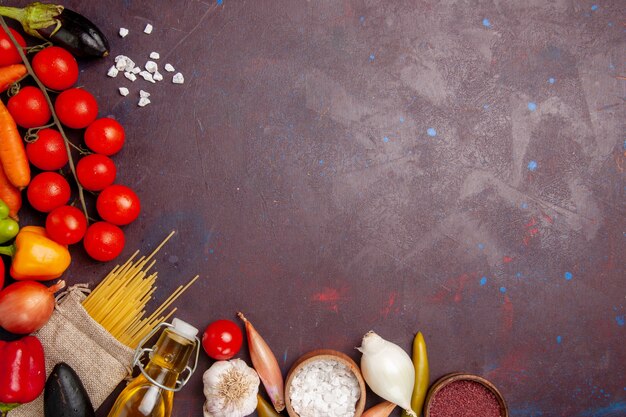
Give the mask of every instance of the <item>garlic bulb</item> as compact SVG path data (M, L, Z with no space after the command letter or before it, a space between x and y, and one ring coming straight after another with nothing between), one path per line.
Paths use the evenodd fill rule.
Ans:
M203 410L205 417L243 417L253 413L257 405L257 396L260 380L255 370L248 366L242 359L234 359L229 361L217 361L203 374L204 392L206 399Z

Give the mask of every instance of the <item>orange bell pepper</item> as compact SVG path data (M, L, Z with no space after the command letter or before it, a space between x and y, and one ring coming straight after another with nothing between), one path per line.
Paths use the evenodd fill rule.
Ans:
M59 244L48 238L43 227L33 226L26 226L20 230L15 239L15 243L10 246L0 247L0 254L11 255L13 258L10 271L10 275L17 280L26 280L47 281L60 277L70 265L71 259L69 251L65 246Z

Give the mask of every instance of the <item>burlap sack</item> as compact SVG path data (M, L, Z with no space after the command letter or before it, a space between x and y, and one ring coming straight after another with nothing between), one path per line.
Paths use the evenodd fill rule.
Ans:
M49 322L35 334L40 340L44 348L47 376L58 362L66 362L76 371L89 395L93 406L97 409L116 387L129 373L132 367L134 351L117 340L98 323L92 319L81 304L85 297L85 287L75 286L62 296ZM43 393L33 402L20 406L9 413L9 417L43 417Z

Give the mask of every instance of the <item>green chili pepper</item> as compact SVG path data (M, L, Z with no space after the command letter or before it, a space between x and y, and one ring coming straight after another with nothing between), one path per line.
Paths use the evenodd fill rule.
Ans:
M259 417L283 417L282 414L276 412L273 406L262 397L261 395L257 394L257 398L258 402L256 410Z
M418 417L421 415L422 410L429 385L429 368L426 345L424 338L421 332L418 332L415 337L413 343L412 356L415 372L415 380L413 392L411 400L411 407ZM403 411L403 417L408 417L407 413Z
M0 244L4 243L14 238L17 234L19 230L19 224L14 220L9 218L9 208L6 203L0 200Z

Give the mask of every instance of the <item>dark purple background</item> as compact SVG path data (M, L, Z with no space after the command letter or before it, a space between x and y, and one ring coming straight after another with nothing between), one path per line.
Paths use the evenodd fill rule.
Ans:
M300 0L146 1L66 2L98 24L111 40L111 58L82 63L79 83L97 96L101 114L116 117L127 129L127 146L114 158L119 170L118 182L136 188L144 206L139 220L125 228L128 243L120 262L137 249L149 252L172 230L179 232L158 256L159 300L197 273L202 277L178 303L177 316L201 328L217 318L232 318L242 309L274 350L285 373L299 356L315 348L335 348L357 359L361 335L372 329L409 350L414 332L422 330L428 345L432 379L453 371L475 372L493 381L506 397L512 416L626 416L625 294L624 113L624 7L621 1L446 1ZM185 75L185 85L171 85L171 73L158 85L105 76L114 56L124 53L143 65L152 50L161 53L160 67L169 62ZM203 400L201 375L211 362L203 355L198 372L175 400L175 417L200 416ZM67 282L97 284L114 265L94 263L76 246ZM137 106L139 88L151 93L152 104L142 109ZM23 215L27 221L43 223L43 215ZM131 29L125 40L116 35L121 26ZM116 92L121 85L132 90L126 99ZM154 24L152 36L141 33L147 22ZM110 401L98 413L105 417Z

